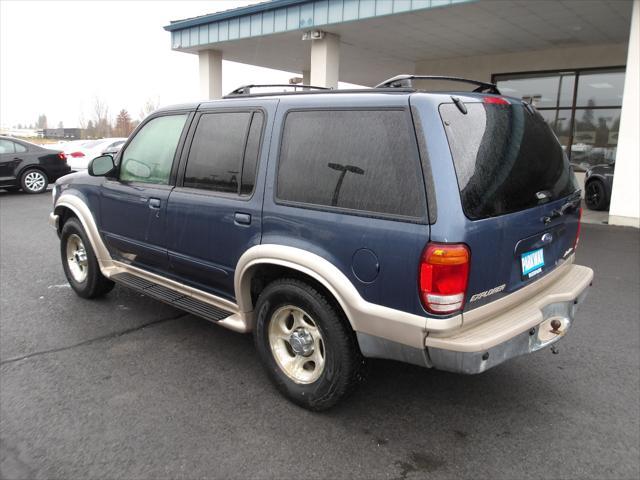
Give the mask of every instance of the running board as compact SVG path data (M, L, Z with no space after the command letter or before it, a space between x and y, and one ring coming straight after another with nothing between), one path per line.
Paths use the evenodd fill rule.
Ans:
M110 276L110 279L124 286L132 289L152 298L159 300L195 315L216 323L234 314L228 311L204 302L195 298L129 273L119 273Z

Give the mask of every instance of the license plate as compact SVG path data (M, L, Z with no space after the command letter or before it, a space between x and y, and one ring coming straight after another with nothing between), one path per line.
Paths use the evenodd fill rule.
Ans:
M542 248L525 253L521 255L522 275L525 278L531 278L536 275L542 272L542 270L545 264L544 261L544 252Z

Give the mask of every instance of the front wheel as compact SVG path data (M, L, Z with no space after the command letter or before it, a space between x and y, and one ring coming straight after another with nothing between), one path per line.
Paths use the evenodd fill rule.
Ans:
M323 294L310 285L297 279L280 279L269 284L259 296L256 307L258 317L254 337L257 350L271 380L284 395L295 403L305 408L317 411L329 408L353 390L362 378L363 359L358 347L354 333L344 319L341 311Z
M48 185L48 179L46 175L41 171L37 169L29 169L22 173L21 180L21 184L22 190L28 193L32 194L36 194L45 192Z
M78 218L71 218L65 222L61 232L61 256L65 275L71 287L82 298L95 298L106 294L114 287L114 283L102 275L96 256L83 228Z

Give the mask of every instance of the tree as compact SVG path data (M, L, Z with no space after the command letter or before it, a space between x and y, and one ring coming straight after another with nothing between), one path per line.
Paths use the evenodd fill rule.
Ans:
M111 125L109 119L109 113L108 106L100 98L96 96L94 100L94 121L93 123L95 131L95 138L102 138L109 137L111 132Z
M159 108L159 99L157 96L155 99L150 97L146 100L141 109L140 114L140 120L144 120L149 114L153 112Z
M47 118L45 114L43 114L39 116L37 122L37 128L40 129L46 129L47 127Z
M122 109L116 118L116 124L114 134L118 137L127 137L131 133L133 129L130 115L126 109Z
M59 130L60 129L64 128L63 121L59 121L58 126Z

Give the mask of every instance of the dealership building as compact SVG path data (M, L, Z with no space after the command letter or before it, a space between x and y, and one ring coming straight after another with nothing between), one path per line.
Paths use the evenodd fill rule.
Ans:
M522 98L534 104L554 131L577 170L597 164L616 162L609 216L610 224L640 226L640 0L559 0L555 1L459 0L274 0L237 9L176 21L165 27L171 34L171 49L198 55L202 98L219 98L222 94L222 59L297 73L305 84L337 88L339 81L371 87L398 74L438 75L462 77L496 83L503 94ZM418 85L426 89L443 89L437 81Z

